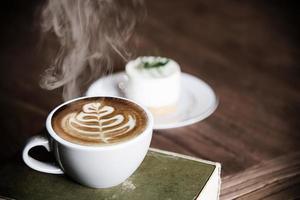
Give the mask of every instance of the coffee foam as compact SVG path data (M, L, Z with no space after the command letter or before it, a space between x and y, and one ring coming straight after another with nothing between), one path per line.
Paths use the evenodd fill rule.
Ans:
M52 125L54 130L59 136L68 141L75 143L87 145L104 145L124 141L136 136L145 129L147 121L146 113L138 106L133 103L120 99L109 97L104 98L94 97L84 99L73 102L62 107L55 113L52 119Z

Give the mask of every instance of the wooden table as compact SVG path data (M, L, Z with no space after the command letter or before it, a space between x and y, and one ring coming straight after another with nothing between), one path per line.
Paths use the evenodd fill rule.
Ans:
M299 33L295 27L299 26L299 10L297 6L275 1L271 4L253 1L212 1L196 0L182 1L178 0L146 1L148 15L144 23L140 25L134 40L137 46L136 55L160 55L172 58L180 63L183 71L199 77L211 85L220 99L220 105L214 114L202 122L182 128L156 131L150 146L220 162L222 163L223 186L221 199L239 198L244 199L293 199L300 196L300 144L299 124L300 110L300 87ZM49 91L42 90L38 84L41 74L50 61L55 52L53 39L41 40L37 12L43 3L33 0L24 2L11 1L1 6L0 88L1 122L0 162L3 163L20 157L20 152L26 139L43 131L46 115L52 108L62 102L61 90ZM116 71L123 70L123 65L115 67Z

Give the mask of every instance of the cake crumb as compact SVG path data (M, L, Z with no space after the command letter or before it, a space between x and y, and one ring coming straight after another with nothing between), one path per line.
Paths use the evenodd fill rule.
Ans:
M127 180L123 182L122 186L122 190L125 191L133 190L137 187L130 181Z

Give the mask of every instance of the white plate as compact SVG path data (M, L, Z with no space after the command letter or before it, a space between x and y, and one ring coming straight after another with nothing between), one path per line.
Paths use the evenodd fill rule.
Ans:
M179 100L177 110L173 113L168 114L158 117L154 116L154 129L164 129L175 128L184 126L189 125L201 121L211 115L216 109L218 104L218 100L214 92L210 86L200 79L196 77L186 73L182 73L181 80L182 87L181 92L181 97ZM126 77L124 72L119 72L99 79L92 84L89 88L86 93L87 96L115 96L124 97L124 93L122 91L118 86L126 81Z

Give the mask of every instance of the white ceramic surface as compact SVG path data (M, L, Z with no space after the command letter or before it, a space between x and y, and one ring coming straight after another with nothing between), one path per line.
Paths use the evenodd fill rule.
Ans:
M87 146L75 144L62 139L56 134L52 128L51 123L52 116L55 111L62 106L69 103L86 97L81 97L64 103L57 107L47 116L46 127L49 133L48 138L41 136L36 136L30 139L23 150L23 160L28 166L38 171L55 174L66 174L76 181L86 186L96 188L105 188L114 186L119 184L126 180L139 166L143 160L148 150L151 141L152 135L153 122L152 115L144 108L148 117L148 124L144 132L133 138L127 141L115 144L104 146ZM44 146L48 151L52 151L56 158L58 165L56 165L39 161L33 158L28 154L29 150L36 146Z
M154 129L162 129L175 128L184 126L189 125L200 121L210 116L214 112L218 105L218 100L213 90L210 86L200 79L192 75L185 73L181 73L181 87L180 98L177 105L177 109L175 112L160 116L154 116ZM87 96L98 96L96 95L109 96L124 97L125 95L121 88L125 89L127 78L124 72L119 72L99 79L92 84L89 88L86 93Z

